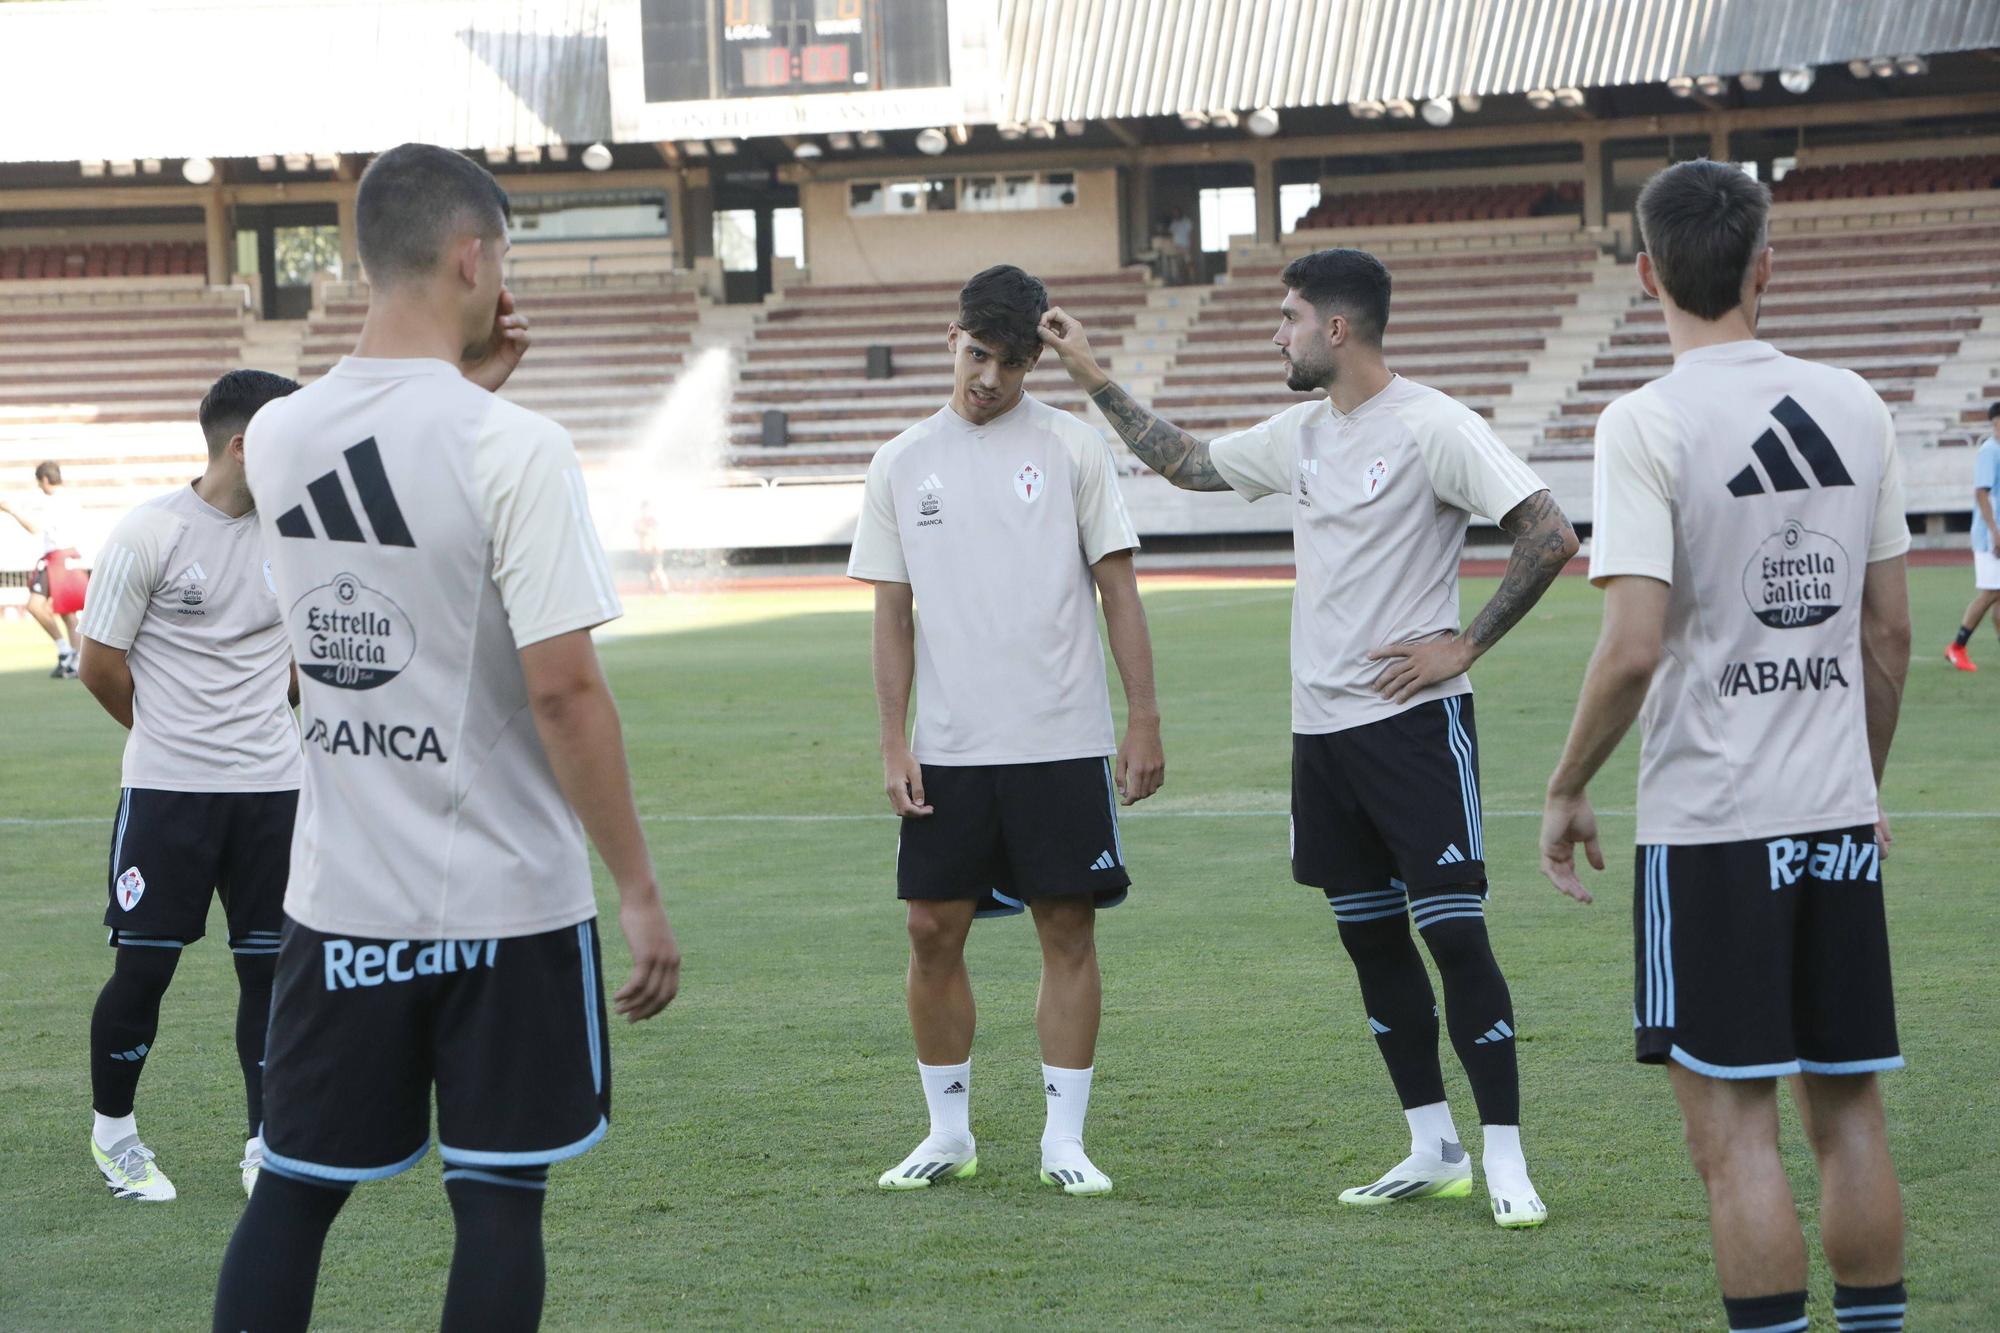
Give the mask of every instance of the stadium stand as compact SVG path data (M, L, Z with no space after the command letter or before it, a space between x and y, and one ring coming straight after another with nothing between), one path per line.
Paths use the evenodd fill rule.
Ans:
M1944 375L1946 403L1930 390L1972 340L1975 358L1992 356L1990 341L1980 336L1987 320L2000 315L2000 271L1992 264L2000 238L2000 206L1990 220L1917 227L1868 226L1868 212L1832 219L1849 225L1787 235L1787 214L1774 214L1774 245L1780 258L1759 320L1761 334L1786 352L1847 367L1864 376L1890 404L1907 445L1964 443L1964 389L1951 389L1964 375ZM1596 416L1610 399L1667 372L1672 360L1659 307L1647 303L1627 310L1610 330L1602 349L1541 432L1533 458L1589 457Z
M1991 155L1799 167L1772 185L1773 201L1784 203L1982 190L2000 187L2000 155Z
M1581 185L1576 182L1550 183L1519 183L1404 190L1328 196L1296 221L1299 230L1521 219L1560 213L1576 213L1581 202Z
M801 285L772 296L754 319L742 357L731 415L732 461L758 469L852 469L865 463L877 447L938 407L950 394L951 364L943 336L956 300L956 283L867 286ZM1142 268L1104 274L1049 279L1051 298L1083 321L1103 362L1112 364L1151 292ZM1089 403L1051 364L1031 380L1031 391L1052 405L1083 415ZM790 442L783 448L764 448L760 442L765 411L785 411ZM867 378L869 347L888 347L894 372L891 378Z
M201 242L174 241L0 247L0 282L142 277L181 277L205 274L207 249Z
M695 290L685 281L668 275L621 275L580 287L559 274L528 277L517 273L511 282L532 323L533 351L508 383L506 397L563 423L585 454L623 444L635 423L657 404L686 361L699 313ZM320 376L353 347L366 311L367 289L362 283L327 284L307 324L300 352L301 378Z

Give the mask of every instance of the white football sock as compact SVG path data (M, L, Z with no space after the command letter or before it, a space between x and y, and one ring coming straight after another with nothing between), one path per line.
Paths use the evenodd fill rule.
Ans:
M1079 1070L1060 1068L1043 1062L1042 1069L1047 1115L1042 1141L1042 1149L1045 1160L1049 1158L1052 1145L1074 1142L1080 1148L1095 1066Z
M1433 1158L1444 1156L1444 1145L1457 1146L1461 1143L1447 1102L1442 1101L1405 1110L1411 1133L1411 1154Z
M956 1065L927 1065L919 1062L918 1066L929 1113L931 1138L946 1138L965 1146L973 1143L969 1127L970 1059Z
M1511 1198L1530 1197L1535 1193L1529 1180L1520 1141L1519 1126L1485 1125L1483 1129L1482 1166L1490 1194Z
M107 1151L124 1139L136 1136L135 1116L129 1113L119 1117L110 1117L93 1112L93 1138L98 1147Z

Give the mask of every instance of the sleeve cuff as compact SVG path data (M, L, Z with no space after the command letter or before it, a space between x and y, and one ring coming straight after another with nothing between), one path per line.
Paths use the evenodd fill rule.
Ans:
M1086 550L1087 564L1094 566L1110 555L1122 552L1135 552L1141 549L1141 544L1135 536L1128 539L1123 538L1100 549Z
M517 650L572 632L593 629L622 616L622 605L614 604L609 613L601 606L567 618L527 627L513 627L513 636Z
M846 573L848 578L868 582L883 582L908 584L912 581L907 570L891 571L879 568L850 566Z
M1866 558L1866 563L1875 563L1892 559L1905 555L1911 550L1913 544L1910 535L1905 531L1900 539L1878 546L1871 547Z
M1625 576L1637 576L1651 578L1669 585L1673 583L1671 565L1660 562L1634 559L1614 559L1601 561L1594 559L1590 562L1588 577L1594 586L1609 578Z

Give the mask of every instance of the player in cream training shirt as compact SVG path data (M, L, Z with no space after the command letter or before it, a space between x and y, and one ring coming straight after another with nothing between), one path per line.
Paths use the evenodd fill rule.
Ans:
M1878 784L1895 730L1910 645L1903 483L1891 413L1863 379L1843 369L1796 359L1755 338L1758 307L1774 266L1766 235L1769 192L1732 164L1694 161L1659 172L1640 194L1640 283L1661 302L1675 361L1670 373L1607 406L1597 424L1592 579L1606 590L1605 620L1561 761L1550 781L1541 839L1544 870L1561 890L1588 902L1573 856L1582 841L1595 868L1604 864L1586 786L1637 715L1642 729L1635 864L1635 1046L1639 1061L1666 1065L1710 1199L1716 1265L1731 1329L1804 1330L1807 1274L1803 1237L1778 1150L1775 1079L1789 1075L1822 1172L1824 1240L1841 1328L1902 1328L1902 1219L1876 1073L1900 1066L1881 879L1887 827L1879 824Z
M171 1201L176 1190L139 1135L133 1111L137 1085L157 1036L160 1006L184 948L203 938L212 896L222 898L239 991L234 1037L246 1089L248 1138L241 1164L243 1185L253 1187L260 1167L265 1041L301 768L299 734L291 712L291 658L243 470L243 432L258 408L297 389L292 379L241 369L220 377L203 400L198 414L210 458L201 478L138 507L119 521L103 548L80 623L80 679L114 719L129 729L107 873L105 923L116 952L112 976L98 997L90 1025L94 1162L114 1198Z
M1574 536L1543 484L1470 409L1388 371L1380 346L1389 315L1390 275L1377 259L1359 250L1328 250L1297 259L1285 269L1276 343L1288 364L1290 389L1328 393L1214 442L1200 442L1138 404L1099 369L1077 321L1051 310L1042 335L1140 458L1182 488L1287 497L1298 569L1292 621L1293 878L1324 891L1359 978L1370 1024L1411 1128L1411 1154L1383 1177L1340 1195L1354 1207L1470 1193L1472 1172L1444 1097L1436 1002L1408 926L1414 922L1445 979L1445 1018L1484 1123L1483 1164L1494 1221L1505 1228L1539 1225L1547 1211L1529 1179L1520 1146L1514 1010L1485 931L1486 870L1478 786L1478 751L1467 668L1529 610L1577 547ZM1470 515L1492 517L1515 539L1507 573L1493 599L1461 634L1457 573Z
M897 857L898 896L906 900L911 948L908 998L931 1134L877 1182L885 1189L915 1189L975 1173L977 1161L968 1110L974 1005L962 951L973 917L1032 910L1044 953L1038 1016L1047 1117L1041 1147L1041 1180L1074 1195L1109 1193L1113 1183L1084 1153L1082 1134L1091 1086L1100 1000L1093 913L1124 899L1129 883L1115 809L1152 794L1164 773L1149 642L1131 562L1138 541L1122 501L1105 441L1088 425L1023 393L1023 381L1042 351L1035 329L1048 304L1042 283L1005 264L983 271L966 283L946 339L955 370L950 403L879 450L871 464L848 574L875 584L874 665L888 798L903 822ZM1115 739L1096 611L1099 596L1129 706L1124 745ZM913 678L918 702L914 736L904 735Z
M377 156L358 186L357 238L372 290L356 354L251 423L246 455L282 613L302 679L305 774L267 1052L266 1168L221 1266L216 1328L301 1329L309 1321L322 1239L354 1183L400 1173L428 1152L434 1094L439 1149L459 1239L445 1296L444 1327L517 1328L534 1325L543 1299L541 1200L549 1165L588 1150L608 1129L609 1067L587 830L615 881L634 968L616 1008L635 1021L656 1014L674 996L679 961L631 797L619 722L588 633L620 610L568 435L554 423L493 396L526 348L525 326L500 282L508 201L491 176L459 153L411 143Z

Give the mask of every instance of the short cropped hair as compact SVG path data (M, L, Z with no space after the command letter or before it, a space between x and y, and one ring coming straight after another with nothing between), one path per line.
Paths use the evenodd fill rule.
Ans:
M1361 249L1329 248L1293 259L1282 272L1281 280L1324 316L1331 310L1346 316L1357 338L1380 347L1388 323L1392 281L1388 270L1377 257Z
M2000 419L2000 401L1995 401L1990 405L1988 414L1989 420Z
M472 230L485 239L499 236L512 215L507 195L489 172L460 153L428 144L406 143L382 153L364 172L358 188L356 206L357 245L370 283L389 284L427 274L437 266L452 235Z
M1014 265L999 265L985 269L970 279L961 290L956 324L963 332L1013 357L1032 358L1042 347L1036 328L1050 304L1043 282Z
M1733 164L1702 159L1675 164L1655 174L1643 188L1637 206L1641 239L1659 284L1679 308L1703 320L1716 320L1741 304L1744 276L1766 245L1770 190Z
M198 410L198 419L207 442L211 457L218 455L232 437L242 432L259 409L272 400L287 396L300 388L297 382L284 376L252 369L239 369L228 372L218 379L203 398Z
M63 485L61 471L58 463L52 460L40 462L35 469L34 475L37 482L45 482L51 485L58 486Z

